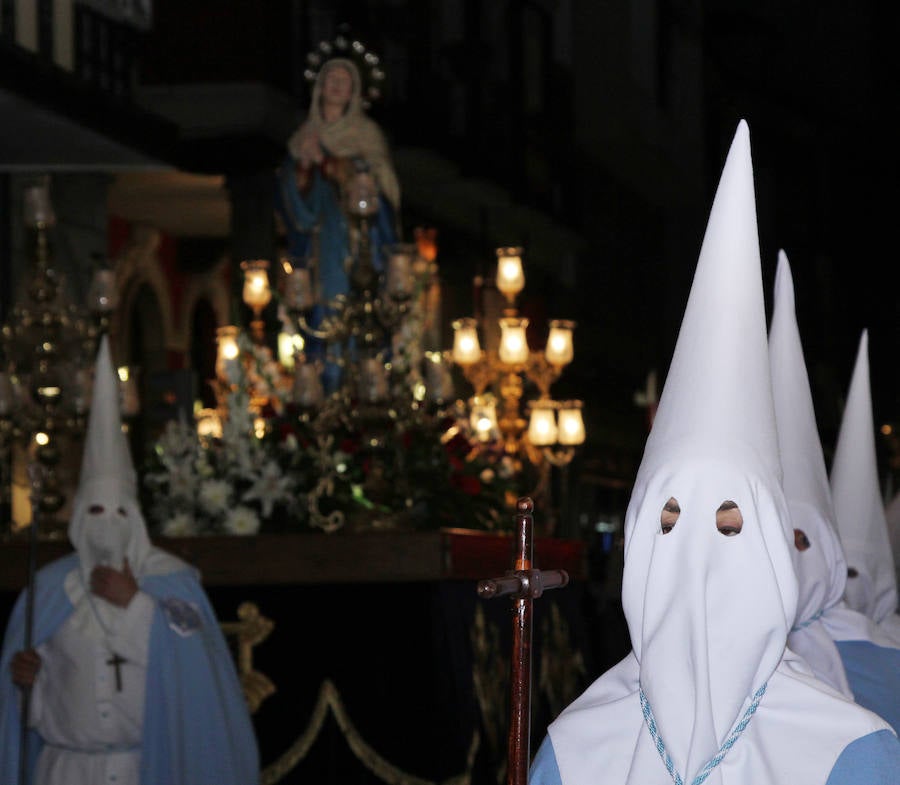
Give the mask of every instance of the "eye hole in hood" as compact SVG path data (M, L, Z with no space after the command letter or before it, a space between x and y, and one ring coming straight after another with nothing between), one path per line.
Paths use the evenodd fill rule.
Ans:
M733 500L725 500L719 507L716 512L716 525L719 532L725 536L731 537L739 534L742 530L743 522L742 515L738 506Z
M677 521L680 514L680 506L678 502L674 497L670 497L663 507L660 520L661 524L661 530L662 534L667 534L672 531Z
M802 552L807 550L811 547L811 542L803 530L799 529L794 529L794 543L797 550Z

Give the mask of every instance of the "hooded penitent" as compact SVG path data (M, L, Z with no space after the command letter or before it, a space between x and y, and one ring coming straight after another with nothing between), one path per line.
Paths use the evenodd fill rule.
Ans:
M869 375L868 334L866 330L862 334L836 446L831 473L831 488L838 530L848 564L848 576L844 597L850 607L881 623L897 610L897 585L893 559L879 484Z
M781 486L771 387L748 128L742 121L731 146L714 201L676 347L626 515L622 602L632 641L633 653L602 676L549 727L549 735L563 785L693 783L736 785L824 783L847 742L885 726L814 679L800 659L784 659L786 638L796 616L797 585L788 545L789 517ZM833 703L851 709L851 716L834 718Z
M770 330L769 343L773 394L783 476L783 487L791 515L793 531L789 533L788 543L792 553L799 583L798 607L794 625L788 639L790 648L805 658L817 676L848 697L852 695L838 650L822 618L841 601L846 577L846 562L832 524L833 516L828 477L816 423L812 398L795 311L794 288L788 259L782 250L779 254L775 285L774 308Z
M87 581L95 565L106 565L121 571L126 556L133 573L139 575L151 547L137 498L136 474L120 419L118 379L111 360L108 338L103 336L96 359L92 401L79 482L69 526L69 539L79 555L82 574Z
M748 129L742 122L729 153L707 227L678 340L626 516L623 603L640 672L640 684L675 767L689 780L712 758L777 665L795 612L796 586L782 524L787 518L779 488L780 470L769 376L765 318ZM743 521L740 533L728 537L717 529L717 511L728 502L736 503ZM671 497L681 510L674 528L666 535L659 529L663 507Z

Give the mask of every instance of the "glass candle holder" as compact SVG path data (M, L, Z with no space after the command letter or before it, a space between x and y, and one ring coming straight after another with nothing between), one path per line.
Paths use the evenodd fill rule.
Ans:
M239 331L236 326L228 325L217 329L217 351L216 372L219 379L228 384L236 384L238 380L239 361L240 351L237 340Z
M493 442L499 439L500 434L496 411L496 404L492 395L483 395L473 397L470 401L470 425L477 440L483 443Z
M437 403L442 403L451 399L455 393L451 371L442 352L425 352L425 382L428 399Z
M390 246L386 272L386 282L385 286L387 295L395 299L405 299L411 296L414 288L413 263L416 252L416 246L409 244L396 244Z
M584 443L586 436L585 427L582 415L583 402L576 400L559 403L558 422L558 442L565 446L576 446Z
M302 407L314 407L320 405L324 399L324 390L321 379L321 369L318 364L304 362L302 358L298 358L295 364L292 396L293 402Z
M500 320L501 333L500 344L498 353L501 362L511 365L516 365L526 363L529 356L529 349L526 336L526 329L528 325L528 319L508 317Z
M50 198L48 178L42 178L41 182L26 187L23 194L24 212L24 222L27 227L32 228L53 226L56 222L55 212Z
M532 404L528 433L528 439L532 445L540 447L550 446L556 443L558 433L555 408L551 402L538 401Z
M454 321L452 325L454 330L453 361L459 365L469 365L478 361L481 357L481 351L477 331L477 324L474 318L468 317Z
M360 398L369 403L377 403L386 399L388 395L388 385L387 370L383 361L376 357L363 359L360 369Z
M545 353L546 358L549 363L557 367L563 367L572 361L574 355L572 335L576 323L566 320L551 320L549 326L549 331Z
M88 306L94 314L107 314L113 311L118 305L118 294L116 286L114 270L106 268L94 270L88 294Z
M310 270L308 268L288 265L290 269L289 273L285 267L286 273L284 288L284 301L287 308L298 310L306 310L312 307L315 303Z
M246 305L252 309L257 316L271 301L272 295L268 277L268 260L250 260L241 263L241 267L244 272L244 283L242 293L242 298Z
M361 217L368 217L377 213L379 208L379 198L376 184L373 176L367 171L359 171L354 174L347 187L347 209L351 214Z
M525 281L521 258L522 247L505 247L496 249L497 259L496 287L502 293L512 302L524 287Z

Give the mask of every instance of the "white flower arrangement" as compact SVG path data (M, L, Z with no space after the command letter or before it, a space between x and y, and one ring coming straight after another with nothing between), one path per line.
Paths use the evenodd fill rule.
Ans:
M242 401L234 400L230 410L234 415L223 426L221 438L209 436L200 437L185 423L169 422L157 443L151 468L145 473L145 484L150 494L149 516L163 536L174 537L219 534L249 535L257 533L264 522L272 520L278 510L292 510L298 507L300 491L291 475L282 468L276 457L284 457L284 447L275 450L254 434L252 421L238 405Z
M383 525L434 527L464 519L483 529L497 529L505 523L504 511L515 503L520 466L501 450L480 444L470 431L469 418L459 403L430 413L420 407L418 415L373 439L366 421L333 414L324 433L320 423L312 423L283 388L284 380L269 351L239 334L240 361L228 363L228 380L221 382L218 410L198 413L198 428L185 422L168 422L142 472L147 493L144 508L157 533L170 537L221 535L249 536L262 532L308 531ZM422 380L415 361L421 350L414 333L402 335L395 352L395 371L416 399Z

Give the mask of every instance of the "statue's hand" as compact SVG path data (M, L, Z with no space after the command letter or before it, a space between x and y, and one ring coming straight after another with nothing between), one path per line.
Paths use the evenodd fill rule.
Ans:
M119 607L126 608L129 604L138 590L137 582L132 572L127 557L121 571L105 566L96 566L91 573L91 591L96 595Z
M13 682L20 687L29 687L33 685L41 665L41 659L34 648L17 652L13 657L10 665Z
M313 132L305 136L301 142L299 152L299 160L301 164L306 167L316 164L320 164L324 158L318 135Z

